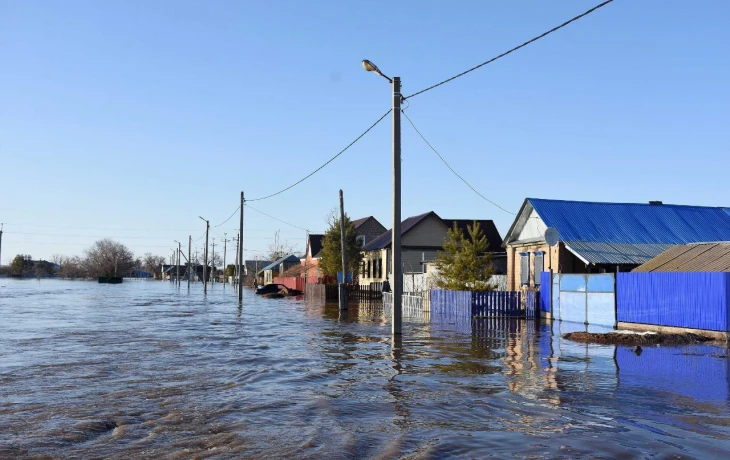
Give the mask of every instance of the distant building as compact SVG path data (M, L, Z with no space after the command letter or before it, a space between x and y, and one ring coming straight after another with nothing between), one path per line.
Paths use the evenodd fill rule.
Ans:
M288 255L277 260L268 265L264 266L260 271L263 275L263 284L270 284L274 282L273 279L292 267L297 266L301 264L299 257L295 255Z

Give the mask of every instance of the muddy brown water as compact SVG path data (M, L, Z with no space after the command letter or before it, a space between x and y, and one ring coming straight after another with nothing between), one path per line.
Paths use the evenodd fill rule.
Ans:
M246 290L241 308L231 287L213 286L205 298L199 285L178 289L166 282L126 282L120 286L68 281L0 279L0 458L442 458L446 457L713 458L730 456L730 368L725 350L709 346L647 347L639 357L623 346L577 344L559 337L573 326L562 322L551 326L516 320L470 322L451 318L435 318L420 312L405 312L403 340L392 340L388 316L378 304L355 306L341 314L335 306L309 305L301 299L263 299Z

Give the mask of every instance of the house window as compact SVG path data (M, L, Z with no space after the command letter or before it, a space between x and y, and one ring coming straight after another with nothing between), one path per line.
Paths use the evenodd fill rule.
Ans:
M541 279L540 273L544 271L544 252L540 251L536 251L534 258L534 282L535 286L540 286L540 277Z
M371 260L368 259L367 264L367 278L371 278Z
M366 239L365 235L358 235L356 239L360 242L360 246L361 248L365 246Z
M520 253L521 263L520 262L521 271L520 269L521 275L521 285L529 285L530 273L530 268L529 263L530 253Z
M383 266L382 259L378 259L378 278L382 278L382 270Z

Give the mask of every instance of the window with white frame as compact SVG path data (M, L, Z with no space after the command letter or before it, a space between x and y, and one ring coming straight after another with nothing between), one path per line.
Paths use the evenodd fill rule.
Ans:
M530 253L526 252L520 254L520 273L521 285L529 285L530 273L530 266L529 261L530 257Z
M534 283L536 286L540 286L540 280L541 276L540 275L544 270L544 252L540 251L535 252L534 260L533 265L534 263Z

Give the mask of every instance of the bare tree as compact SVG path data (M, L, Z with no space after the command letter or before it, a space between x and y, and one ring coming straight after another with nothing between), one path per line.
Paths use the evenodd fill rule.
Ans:
M103 239L94 243L91 248L86 250L86 254L85 265L89 276L94 277L109 276L121 276L125 275L134 268L135 261L133 254L127 247L122 244L109 239Z
M275 261L279 259L295 252L295 249L289 244L285 241L280 241L280 231L276 230L274 238L274 242L268 247L269 251L268 256L270 261Z
M165 262L165 257L161 256L154 255L148 252L144 256L142 260L142 269L148 272L153 274L155 278L162 277L162 266Z

